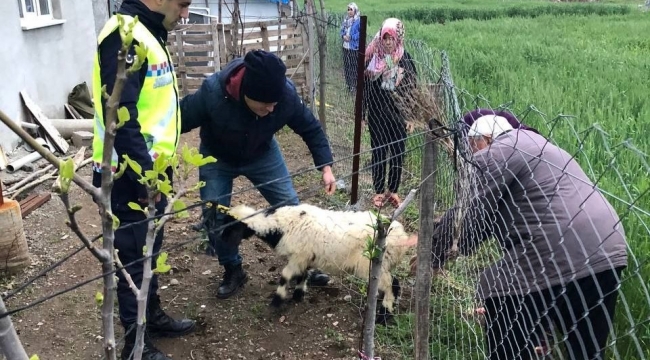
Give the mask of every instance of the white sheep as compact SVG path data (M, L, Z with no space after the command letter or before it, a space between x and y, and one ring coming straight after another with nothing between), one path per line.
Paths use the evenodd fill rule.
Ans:
M232 217L227 222L235 222L224 229L222 237L225 242L238 245L241 241L255 235L268 244L277 254L287 257L288 263L282 270L280 284L276 291L271 305L277 307L287 298L287 287L291 280L296 280L297 285L293 294L294 300L301 301L307 289L307 273L310 268L319 269L334 275L353 274L360 278L367 279L369 275L370 260L363 255L368 238L374 236L374 227L377 222L376 215L369 211L341 211L327 210L308 204L301 204L293 206L285 206L261 212L245 205L239 205L228 210ZM404 257L409 247L413 246L416 240L416 235L408 236L401 223L394 221L389 227L378 288L383 300L379 312L378 322L385 323L393 312L393 305L400 292L399 280L390 273Z

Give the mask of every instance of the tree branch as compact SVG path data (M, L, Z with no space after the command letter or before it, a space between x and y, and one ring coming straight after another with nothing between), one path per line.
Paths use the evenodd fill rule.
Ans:
M76 212L81 208L75 208L71 207L68 193L61 193L60 197L66 208L66 210L69 220L66 224L73 231L86 247L100 262L106 262L109 258L104 251L97 248L87 237L82 231L76 219Z
M125 278L131 289L136 297L138 294L138 288L135 284L130 275L126 270L121 262L119 258L119 253L117 249L114 252L114 259L116 266L121 272Z

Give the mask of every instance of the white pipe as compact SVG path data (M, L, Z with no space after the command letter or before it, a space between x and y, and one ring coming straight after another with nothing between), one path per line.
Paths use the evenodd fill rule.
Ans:
M93 119L50 119L50 123L54 126L64 139L71 139L73 132L80 131L84 131L93 132L94 123Z
M38 124L23 122L20 123L21 127L29 129L38 129L39 127L39 125Z
M7 172L12 173L18 170L25 165L37 160L43 157L37 152L35 151L19 159L14 160L14 161L7 165ZM41 138L37 138L36 141L42 146L49 151L51 151L50 147L45 140Z

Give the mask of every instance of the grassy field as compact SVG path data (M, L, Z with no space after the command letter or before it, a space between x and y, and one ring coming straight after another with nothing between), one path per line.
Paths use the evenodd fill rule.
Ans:
M649 220L650 200L646 193L650 189L648 177L650 170L645 154L650 153L650 144L645 136L650 132L650 103L647 99L650 80L650 13L643 13L636 7L641 1L611 1L588 4L561 4L530 0L402 1L398 2L363 0L356 2L369 18L369 34L375 34L383 18L394 16L404 19L408 38L424 41L430 48L428 57L418 48L408 48L419 62L420 69L434 73L440 68L439 59L434 62L429 53L444 50L448 54L455 83L463 91L460 95L462 111L476 106L497 107L504 104L578 158L582 166L607 194L621 216L630 243L631 257L616 315L616 342L609 351L611 358L638 359L650 357L650 300L647 289L650 278L650 235L646 224ZM474 358L482 343L481 330L469 322L450 319L445 315L432 325L433 335L446 335L434 344L433 356L446 359ZM382 333L379 341L408 355L412 349L411 318L405 315L399 331ZM456 312L461 307L454 305L463 297L456 290L464 287L462 278L468 267L456 266L456 277L461 285L445 293L449 296L434 296L432 302L435 312L445 314ZM326 5L332 12L343 13L348 2L331 0ZM471 289L466 287L464 296L471 296ZM562 113L576 118L557 118Z

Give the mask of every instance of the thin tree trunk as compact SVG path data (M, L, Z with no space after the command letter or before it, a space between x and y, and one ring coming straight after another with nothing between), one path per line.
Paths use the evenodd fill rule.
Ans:
M389 221L385 223L378 216L377 223L377 235L375 241L375 247L379 252L376 258L371 259L371 265L367 296L367 305L364 323L363 336L363 352L367 359L374 359L374 338L376 323L375 319L377 305L379 277L380 276L387 234L390 224L402 214L411 201L412 202L417 192L417 189L412 189L399 207L393 213Z

